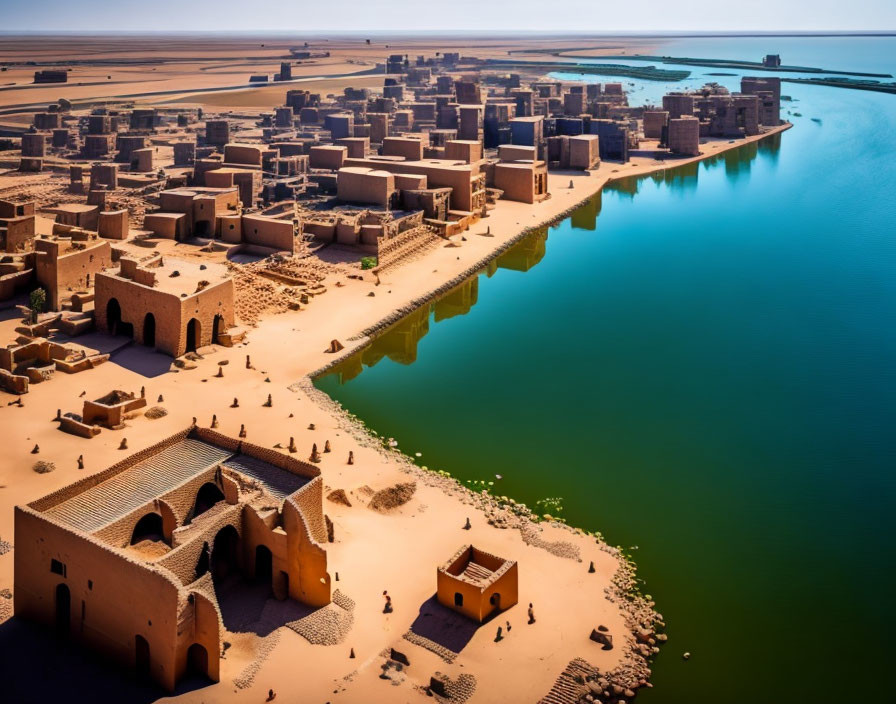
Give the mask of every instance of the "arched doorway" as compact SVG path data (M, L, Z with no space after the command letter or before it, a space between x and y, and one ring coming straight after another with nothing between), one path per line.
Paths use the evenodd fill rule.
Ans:
M107 328L110 333L114 335L121 335L133 338L133 325L122 320L122 315L121 306L115 297L109 299L106 309Z
M61 583L57 585L55 592L55 625L57 633L61 636L66 637L69 635L71 626L71 603L70 590L66 584Z
M160 541L164 541L163 519L161 515L153 512L145 515L137 522L133 530L130 545L134 545L145 540Z
M223 318L220 314L216 314L213 321L213 329L212 342L219 345L219 336L224 330L224 322Z
M222 579L235 572L238 566L237 557L237 552L239 541L239 534L233 526L229 525L221 529L217 534L214 540L211 553L211 564L212 574L215 579Z
M186 332L186 346L185 351L188 352L195 351L200 341L200 334L201 330L199 321L195 318L191 318L187 325Z
M147 313L144 319L143 328L143 344L150 347L155 347L156 331L156 323L154 315L151 313Z
M116 298L113 297L107 302L106 311L107 328L111 334L116 334L117 329L121 321L121 308L119 303Z
M135 666L138 679L143 680L148 680L151 674L150 659L150 647L148 642L142 635L135 635Z
M272 580L273 562L271 550L266 545L257 545L255 553L255 578L257 582L270 584Z
M188 524L198 516L206 512L219 502L224 500L224 494L218 486L212 483L208 482L201 486L197 493L193 508L187 520L183 523Z
M191 675L195 675L207 678L209 677L208 670L208 654L206 648L196 642L189 647L187 654L187 673Z

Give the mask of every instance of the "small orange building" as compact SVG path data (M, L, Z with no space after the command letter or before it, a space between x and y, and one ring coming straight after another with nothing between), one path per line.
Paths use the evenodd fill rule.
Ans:
M507 560L478 549L471 545L464 545L437 572L437 599L442 605L455 610L481 623L495 613L508 609L518 603L518 567L516 561Z

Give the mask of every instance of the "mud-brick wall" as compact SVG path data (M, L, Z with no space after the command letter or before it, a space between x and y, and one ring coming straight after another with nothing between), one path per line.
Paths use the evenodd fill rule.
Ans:
M123 556L95 540L64 528L26 507L17 507L15 514L15 616L53 627L57 622L57 586L64 585L70 596L69 616L62 623L73 639L130 669L136 666L136 636L141 635L149 644L151 676L165 688L173 689L176 676L178 589L175 583L160 571ZM58 560L62 574L51 571L52 560Z
M72 292L86 288L88 275L94 283L96 274L112 264L111 245L107 242L101 241L82 250L75 250L58 255L59 243L39 239L35 241L36 249L46 253L36 256L36 272L39 283L48 291L48 305L51 310L59 310L62 299L66 292Z

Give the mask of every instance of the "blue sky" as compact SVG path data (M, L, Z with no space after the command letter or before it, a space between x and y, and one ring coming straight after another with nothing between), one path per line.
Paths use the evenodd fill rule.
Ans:
M112 2L106 0L0 0L0 31L39 30L106 31L231 31L272 30L293 32L423 30L552 31L601 32L624 31L728 31L896 30L896 0L864 0L854 3L837 0L732 0L729 10L719 12L720 0L639 0L632 2L589 0L564 0L560 3L541 0L447 0L443 3L421 0L122 0Z

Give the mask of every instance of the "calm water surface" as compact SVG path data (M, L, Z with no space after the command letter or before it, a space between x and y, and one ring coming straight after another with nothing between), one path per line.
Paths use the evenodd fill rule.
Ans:
M469 283L402 323L317 383L381 434L395 437L404 451L424 453L419 462L469 481L503 476L494 489L534 506L538 499L562 496L563 514L573 524L603 532L608 541L630 548L668 626L670 642L655 663L655 687L638 701L709 703L894 701L887 675L892 655L896 479L896 96L788 84L795 128L780 136L665 175L620 181L561 224L522 242ZM896 41L874 39L874 51L837 53L845 40L801 40L804 54L787 55L781 40L768 40L788 63L823 64L846 70L896 69ZM718 56L752 58L750 51L726 48ZM703 57L696 46L663 52Z

